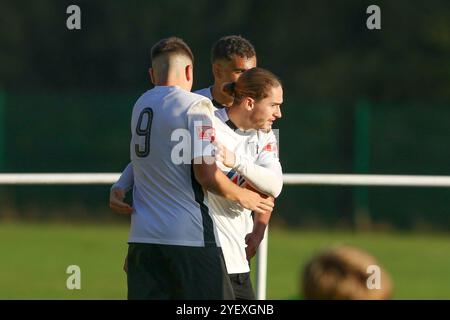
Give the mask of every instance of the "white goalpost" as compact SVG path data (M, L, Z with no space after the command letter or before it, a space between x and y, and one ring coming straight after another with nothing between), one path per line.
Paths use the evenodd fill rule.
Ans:
M337 174L284 174L284 185L289 185L354 186L377 186L400 187L450 187L450 176L384 175ZM30 173L22 174L11 173L7 174L0 174L0 185L92 185L90 184L100 185L104 184L111 185L119 179L120 173ZM266 300L267 259L268 253L268 227L265 232L265 236L259 247L257 256L256 285L256 299L261 300Z

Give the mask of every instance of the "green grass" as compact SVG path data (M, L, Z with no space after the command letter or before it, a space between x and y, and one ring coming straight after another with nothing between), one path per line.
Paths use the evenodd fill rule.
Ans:
M122 268L123 259L126 253L128 226L91 224L92 225L1 223L0 228L0 299L126 299L126 278ZM374 254L391 275L395 288L394 299L450 299L450 240L448 236L442 235L330 232L290 231L272 229L269 236L269 254L267 295L269 299L291 299L298 296L299 279L300 269L316 251L339 243L355 245ZM67 290L66 285L67 275L66 268L70 265L78 265L81 269L81 290Z
M439 235L368 233L281 231L275 230L269 234L268 297L276 299L298 296L300 269L314 253L321 249L338 244L353 245L372 253L391 276L394 286L394 299L450 299L450 237L445 235Z

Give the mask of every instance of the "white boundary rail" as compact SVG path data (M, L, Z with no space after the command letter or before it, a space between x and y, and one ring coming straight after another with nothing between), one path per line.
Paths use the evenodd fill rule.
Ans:
M347 174L284 174L284 185L330 185L353 186L394 186L417 187L450 187L450 176L430 176L396 175L369 175ZM118 178L120 173L20 173L12 173L10 174L0 174L0 185L69 185L92 184L113 184Z
M346 174L284 174L284 185L306 185L371 186L422 187L450 187L450 176L422 176L400 175L368 175ZM0 174L0 185L66 185L113 184L118 178L120 174L116 173L34 173L30 174ZM257 258L256 291L257 299L265 301L266 293L267 258L268 240L268 229L266 229L265 236L259 248Z

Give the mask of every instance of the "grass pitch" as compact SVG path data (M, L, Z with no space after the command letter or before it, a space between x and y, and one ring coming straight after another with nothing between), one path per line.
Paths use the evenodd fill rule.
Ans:
M0 228L0 299L126 299L126 277L122 269L123 261L127 248L126 244L128 229L127 225L1 223ZM448 235L379 233L361 233L290 230L271 229L269 235L268 278L267 299L298 299L300 269L316 251L337 244L345 244L354 245L371 252L388 271L394 281L394 299L450 299L450 240ZM68 290L65 283L70 275L65 272L69 265L78 265L81 269L81 290ZM256 266L255 260L251 265Z

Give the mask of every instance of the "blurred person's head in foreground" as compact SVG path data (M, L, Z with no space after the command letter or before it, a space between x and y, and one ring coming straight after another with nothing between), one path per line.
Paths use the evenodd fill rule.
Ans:
M347 300L375 300L390 299L392 292L392 285L389 274L384 270L373 256L368 253L356 248L348 246L338 246L321 252L312 258L303 269L301 291L302 296L306 299ZM379 288L375 288L370 286L371 277L376 275L372 273L373 265L380 270Z

